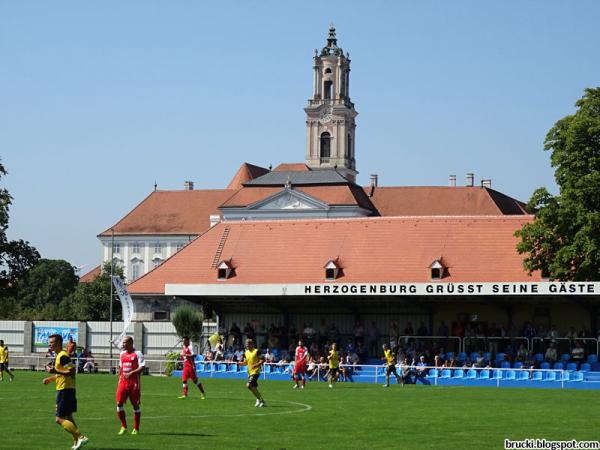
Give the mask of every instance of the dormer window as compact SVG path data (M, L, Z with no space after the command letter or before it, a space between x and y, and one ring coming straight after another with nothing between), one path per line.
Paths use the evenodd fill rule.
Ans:
M442 262L441 259L437 259L439 260L436 260L430 265L431 277L432 280L441 280L444 276L445 267Z
M333 280L337 279L340 275L341 268L338 262L333 260L331 260L324 266L325 272L325 279L328 280Z
M230 262L228 261L223 261L218 264L217 269L217 279L220 280L226 280L230 278L232 274L233 270L233 268Z

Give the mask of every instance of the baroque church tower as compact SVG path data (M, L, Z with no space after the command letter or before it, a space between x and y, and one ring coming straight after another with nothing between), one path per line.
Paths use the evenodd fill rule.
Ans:
M349 95L349 83L350 63L349 54L344 55L342 48L338 47L335 28L332 24L329 29L327 44L319 53L316 49L313 61L314 76L313 81L313 94L305 110L307 117L306 123L307 131L306 164L312 169L336 168L342 175L354 182L357 174L355 166L355 118L357 114Z

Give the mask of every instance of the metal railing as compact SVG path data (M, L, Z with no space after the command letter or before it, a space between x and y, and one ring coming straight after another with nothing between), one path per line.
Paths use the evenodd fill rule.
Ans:
M463 351L467 353L480 350L495 353L502 353L502 350L499 350L498 343L505 341L525 344L528 352L531 348L530 340L526 337L521 336L517 337L510 337L506 336L502 337L489 337L467 336L462 339L462 343ZM477 343L483 341L484 349L478 347L474 349L469 345L473 341ZM515 354L518 349L515 348Z

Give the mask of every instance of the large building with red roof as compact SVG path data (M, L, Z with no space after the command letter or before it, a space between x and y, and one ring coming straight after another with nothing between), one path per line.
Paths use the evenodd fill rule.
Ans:
M305 163L284 163L271 170L244 162L224 189L198 190L189 181L181 191L154 191L114 225L99 234L104 260L122 265L136 306L136 319L166 318L181 304L201 305L206 315L216 314L225 325L254 322L265 328L275 322L298 328L335 323L342 333L351 333L356 322L374 324L386 334L394 322L399 329L422 324L432 333L440 322L447 324L474 321L503 323L506 328L537 319L595 328L595 316L590 323L585 295L578 308L566 303L554 284L544 282L539 273L529 274L523 269L523 256L517 253L515 231L533 220L523 203L491 188L490 181L475 186L473 175L468 175L466 186L456 186L456 176L451 176L449 185L428 187L380 186L374 174L368 187L357 185L355 137L357 112L349 96L350 59L337 44L335 29L331 28L326 46L313 58L313 93L306 108L307 145Z

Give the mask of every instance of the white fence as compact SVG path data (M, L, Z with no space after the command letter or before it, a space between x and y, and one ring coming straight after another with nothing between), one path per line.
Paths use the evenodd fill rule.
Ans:
M11 352L22 353L24 346L24 321L0 321L0 339L4 340L5 345L8 346Z

